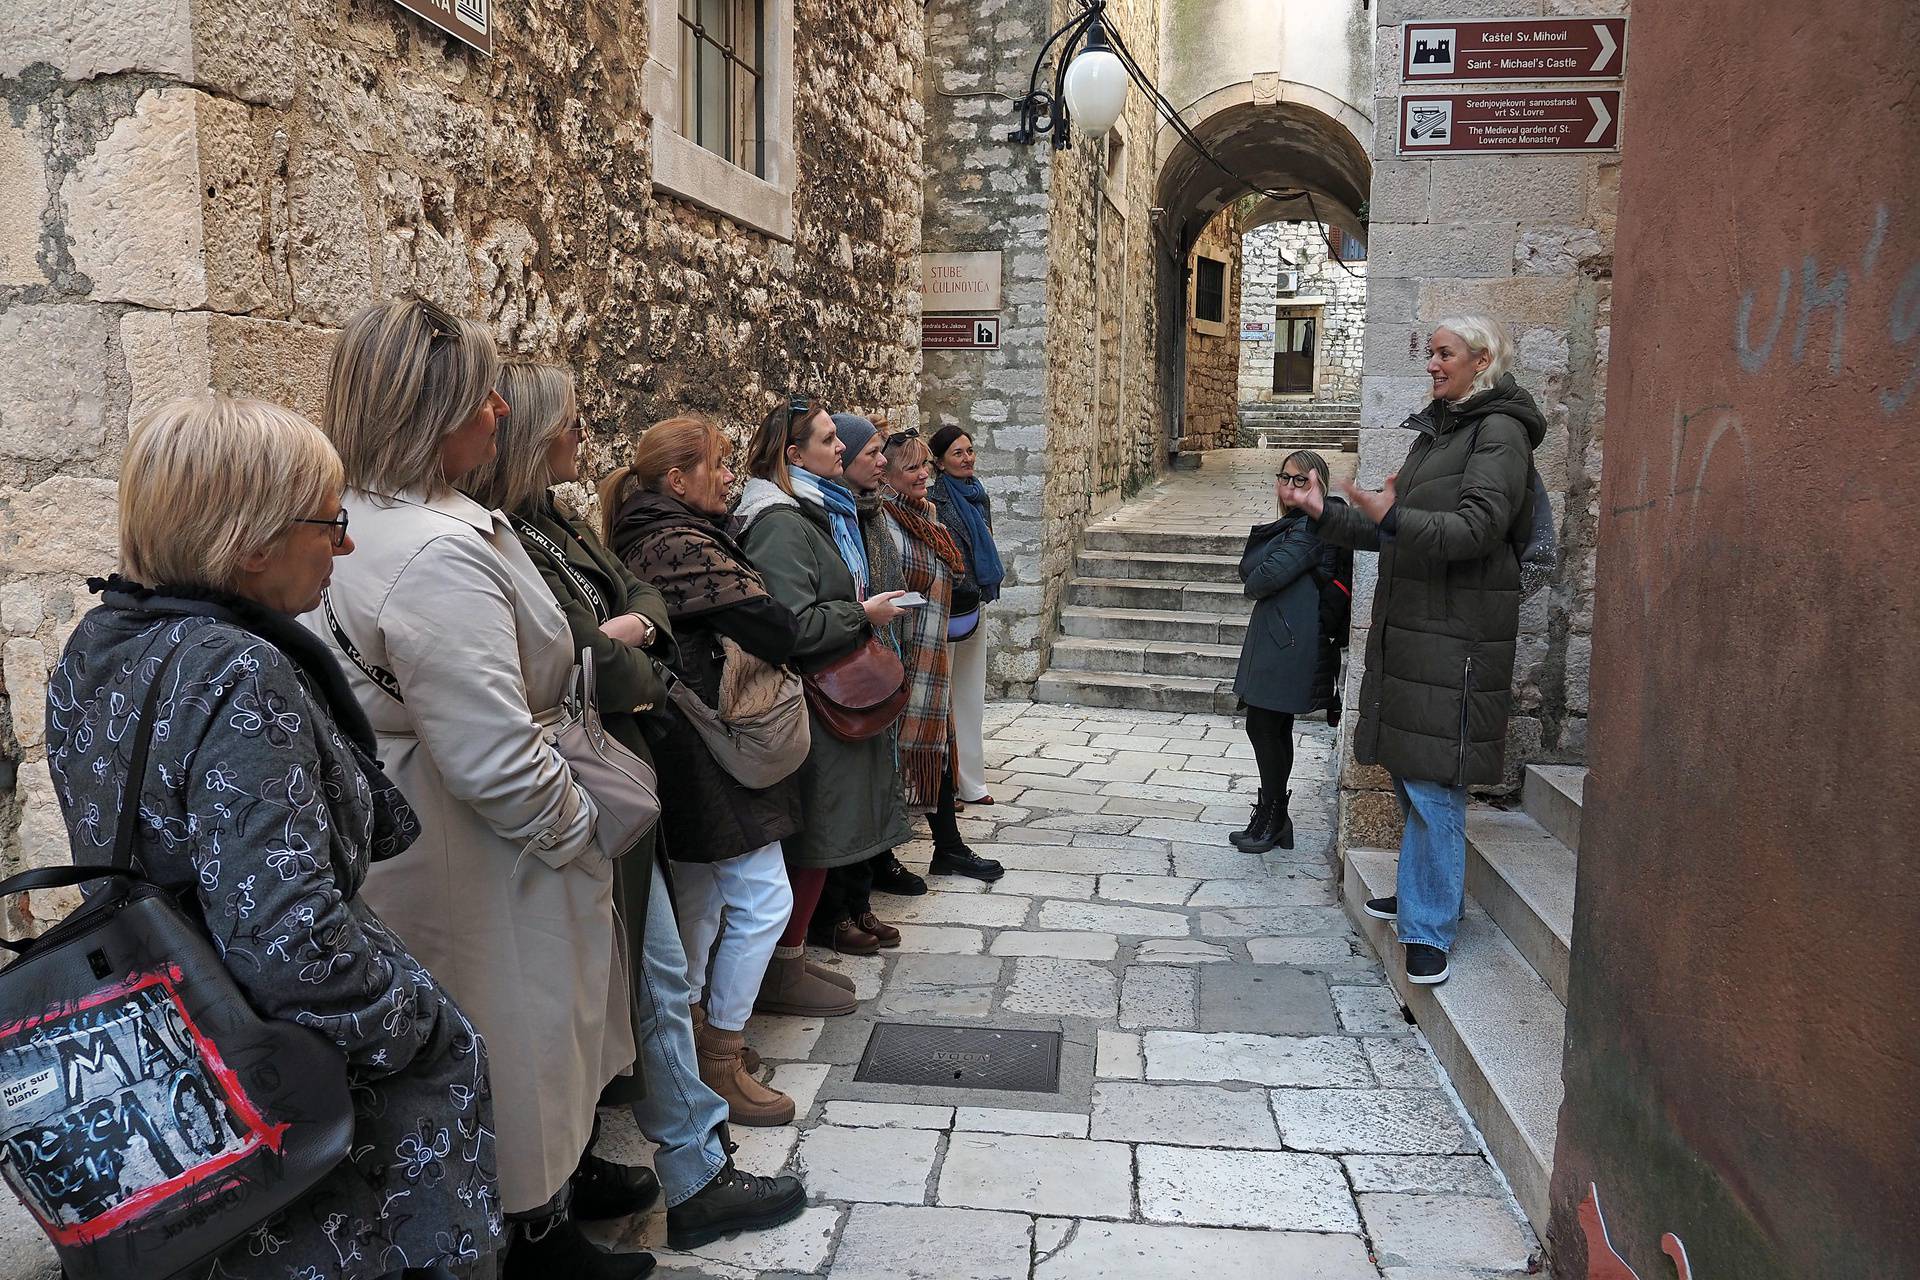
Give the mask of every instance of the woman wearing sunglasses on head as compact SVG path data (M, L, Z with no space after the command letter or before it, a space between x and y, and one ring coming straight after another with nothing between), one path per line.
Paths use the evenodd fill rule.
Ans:
M842 476L845 448L823 402L794 396L766 416L749 445L750 476L729 528L772 594L800 620L792 661L803 674L816 671L866 644L870 636L901 615L895 601L902 591L874 591L853 496L832 481ZM837 737L810 707L811 748L800 774L804 828L784 843L794 904L791 919L769 966L757 1009L806 1017L851 1014L856 1003L852 992L805 965L804 939L830 869L860 863L908 842L910 834L894 768L891 734L885 732L854 742Z
M1252 853L1294 846L1288 787L1293 761L1293 717L1332 705L1339 658L1335 637L1320 634L1320 582L1334 575L1335 549L1323 543L1302 511L1284 504L1296 490L1325 495L1329 474L1326 462L1317 453L1301 451L1289 454L1275 480L1282 503L1283 517L1251 529L1238 569L1246 595L1256 601L1243 643L1234 689L1245 709L1245 723L1259 772L1260 785L1247 828L1228 837L1235 846Z

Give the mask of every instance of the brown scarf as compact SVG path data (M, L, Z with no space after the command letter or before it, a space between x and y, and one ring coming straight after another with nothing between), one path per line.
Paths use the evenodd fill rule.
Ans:
M612 530L615 548L638 578L657 587L667 602L670 621L675 622L768 595L762 578L750 567L745 553L718 524L670 496L643 490L633 493L621 506Z

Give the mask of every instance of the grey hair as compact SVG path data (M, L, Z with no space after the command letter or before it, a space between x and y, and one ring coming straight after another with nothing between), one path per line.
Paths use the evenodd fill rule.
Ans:
M1434 325L1435 331L1446 329L1458 336L1473 354L1488 353L1491 357L1488 366L1474 377L1469 395L1475 395L1491 389L1512 367L1514 356L1514 346L1505 329L1499 322L1487 316L1474 314L1445 317Z
M336 342L324 414L324 428L340 455L349 487L386 496L414 489L437 499L453 489L442 473L439 453L444 438L471 418L493 392L501 364L489 331L478 322L456 317L425 299L401 299L368 307L350 321Z
M503 364L497 387L510 408L499 426L498 449L494 459L472 473L460 487L482 505L510 512L525 512L552 483L546 456L553 441L578 415L574 372L567 366L526 359L509 359Z
M325 517L324 505L338 499L344 476L339 458L325 435L297 412L264 401L211 396L172 401L149 414L133 427L122 463L118 499L121 572L144 584L232 589L247 557L270 546L300 520Z

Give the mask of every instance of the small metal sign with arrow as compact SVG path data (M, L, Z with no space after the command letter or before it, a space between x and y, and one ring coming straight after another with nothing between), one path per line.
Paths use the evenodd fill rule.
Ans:
M1518 81L1560 81L1617 79L1623 76L1628 18L1523 18L1477 21L1432 20L1402 23L1402 74L1407 83Z

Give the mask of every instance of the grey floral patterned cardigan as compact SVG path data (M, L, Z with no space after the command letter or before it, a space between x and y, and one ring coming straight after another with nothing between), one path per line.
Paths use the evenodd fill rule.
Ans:
M259 1013L309 1026L338 1044L348 1059L356 1127L350 1157L302 1200L223 1251L208 1274L250 1280L363 1280L407 1268L466 1265L493 1251L500 1230L491 1100L483 1044L463 1013L357 894L372 860L397 855L417 836L418 823L371 757L373 735L327 651L291 620L231 596L162 597L116 578L73 634L49 685L47 753L76 864L107 861L131 748L127 728L166 652L181 645L158 704L135 858L150 878L177 891L190 914L197 907L228 967Z

